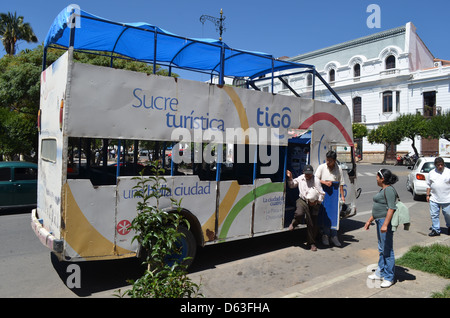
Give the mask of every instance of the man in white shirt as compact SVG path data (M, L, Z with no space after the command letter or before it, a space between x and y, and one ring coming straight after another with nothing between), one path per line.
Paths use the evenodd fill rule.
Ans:
M339 182L341 201L345 202L344 192L343 190L344 182L344 178L342 170L336 162L337 158L337 153L331 150L326 153L326 162L320 165L319 166L316 171L315 176L319 178L321 183L326 186L331 187L333 181ZM338 239L336 230L332 230L330 227L324 226L323 230L322 243L327 246L329 245L329 237L331 237L331 241L335 246L340 247L341 245Z
M432 223L431 232L427 235L432 236L440 236L440 228L439 213L441 208L445 219L448 232L447 232L450 236L450 170L445 166L444 161L441 157L437 157L434 161L435 169L429 172L429 177L427 181L428 186L426 198L430 205L430 214Z
M314 176L313 167L310 165L306 165L303 170L303 174L293 180L292 174L289 170L285 171L288 178L288 187L293 188L298 187L299 191L299 198L296 202L296 210L292 221L289 227L289 230L293 230L300 222L303 216L305 216L307 227L307 242L313 252L317 250L315 241L318 231L317 218L319 210L319 207L324 198L325 193L323 190L319 179Z

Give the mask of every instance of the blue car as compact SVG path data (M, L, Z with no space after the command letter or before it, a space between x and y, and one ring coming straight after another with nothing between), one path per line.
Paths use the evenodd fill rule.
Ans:
M37 203L37 164L28 162L14 161L0 161L0 209L4 209L16 207L35 207Z

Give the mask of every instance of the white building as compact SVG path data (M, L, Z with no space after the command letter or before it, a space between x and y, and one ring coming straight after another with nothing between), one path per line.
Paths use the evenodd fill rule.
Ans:
M316 69L337 93L350 109L354 122L360 122L366 125L369 130L394 119L401 114L419 112L427 116L432 116L450 109L450 61L436 59L416 32L415 26L410 22L403 26L322 49L286 59L296 62L315 65ZM450 143L443 139L431 141L416 137L416 147L421 155L450 155ZM303 97L312 97L312 74L298 74L284 79ZM365 138L359 144L363 152L363 158L368 161L379 161L384 151L384 146L379 144L370 144ZM327 101L339 101L315 78L315 98ZM405 140L391 150L390 155L413 152L410 140ZM283 83L277 82L272 92L283 94L293 94ZM271 92L270 82L258 82L259 87L265 91Z

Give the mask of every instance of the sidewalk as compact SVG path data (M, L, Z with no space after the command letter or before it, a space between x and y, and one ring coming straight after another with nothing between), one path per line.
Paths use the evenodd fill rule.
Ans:
M359 265L352 266L338 270L327 275L320 276L313 279L300 285L293 286L287 289L267 295L262 296L269 298L366 298L428 298L435 292L442 292L445 287L450 284L450 279L445 279L441 277L412 269L396 266L396 283L389 288L379 288L379 281L374 281L367 279L367 275L371 274L370 269L376 267L376 263L368 268L363 268ZM440 238L432 242L446 245L450 245L450 236L445 234L441 234ZM396 258L400 257L409 250L405 249L397 252Z

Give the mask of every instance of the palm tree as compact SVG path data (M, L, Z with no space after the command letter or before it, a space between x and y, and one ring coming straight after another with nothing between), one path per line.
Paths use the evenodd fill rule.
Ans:
M24 23L24 19L23 16L17 16L16 11L13 15L11 12L6 13L0 13L0 36L6 52L10 55L14 55L16 51L16 42L19 40L23 40L34 43L39 42L31 27L29 23Z

